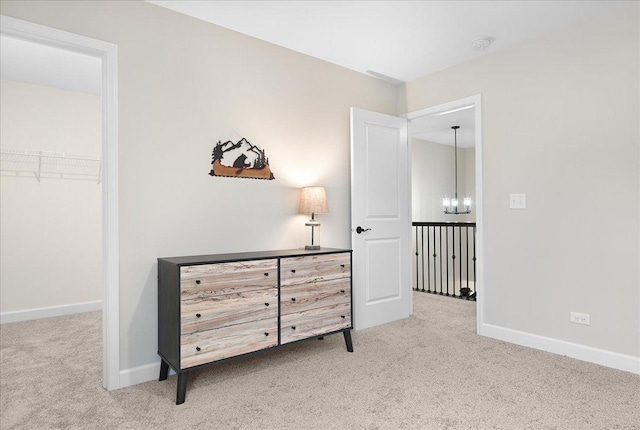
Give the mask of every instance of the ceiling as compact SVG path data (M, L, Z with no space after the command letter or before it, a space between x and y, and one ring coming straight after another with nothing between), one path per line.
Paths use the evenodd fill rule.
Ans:
M102 69L101 59L83 54L2 35L0 39L0 77L3 79L19 81L28 83L97 95L101 94L101 83Z
M613 11L628 2L620 1L325 1L150 1L148 2L161 6L363 73L371 72L391 78L394 83L408 82L429 74L478 57ZM491 36L496 39L485 51L473 49L472 42L475 38Z
M608 1L320 1L149 1L154 3L257 38L364 73L373 72L401 81L408 81L573 24L613 11L627 2ZM0 69L2 78L100 95L101 81L101 61L97 58L4 36L0 36ZM445 115L435 115L412 121L412 137L453 146L452 125L460 125L458 144L462 149L474 146L474 109L468 109ZM496 41L484 51L473 50L471 40L481 36L492 36Z
M410 121L410 129L412 138L450 146L454 146L454 132L451 127L456 125L460 127L457 131L457 146L460 148L470 148L475 147L475 110L472 104L469 108L437 114L417 118Z

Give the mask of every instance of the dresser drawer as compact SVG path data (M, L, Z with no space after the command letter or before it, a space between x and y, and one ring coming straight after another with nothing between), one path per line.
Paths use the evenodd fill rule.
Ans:
M348 303L351 303L351 282L350 278L343 278L309 284L295 284L286 286L281 288L281 314L283 315L292 313L301 312L316 308Z
M276 287L271 289L258 290L222 295L216 295L203 292L196 296L182 299L180 304L181 326L181 331L183 335L262 319L277 318L278 312L278 291Z
M226 294L244 292L258 289L277 288L277 269L278 265L276 259L250 261L184 266L180 268L180 280L181 298L193 294L204 292L211 294Z
M271 347L278 346L278 322L276 318L266 320L261 320L194 333L181 335L180 360L181 369L185 369L190 367Z
M351 262L350 253L342 253L338 254L330 254L285 258L281 259L281 286L293 285L304 283L311 283L335 279L345 278L349 278L351 273Z
M281 344L284 344L311 337L318 336L331 332L351 327L351 306L349 302L343 304L335 305L281 316Z

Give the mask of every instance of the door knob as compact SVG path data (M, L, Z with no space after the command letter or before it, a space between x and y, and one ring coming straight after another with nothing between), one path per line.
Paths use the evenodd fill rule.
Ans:
M359 234L360 234L367 231L372 230L369 228L364 229L360 226L359 225L356 229L356 233Z

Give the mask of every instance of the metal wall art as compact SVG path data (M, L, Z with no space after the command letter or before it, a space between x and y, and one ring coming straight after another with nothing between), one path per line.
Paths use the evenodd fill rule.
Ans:
M272 180L275 178L269 167L269 160L265 155L265 151L252 144L247 139L243 138L236 143L229 141L222 143L219 141L215 146L212 153L212 168L209 174L212 176L233 177ZM226 160L235 160L230 164Z

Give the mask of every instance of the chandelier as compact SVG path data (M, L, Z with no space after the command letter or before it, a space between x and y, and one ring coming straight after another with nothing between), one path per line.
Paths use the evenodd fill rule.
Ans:
M454 192L455 190L454 198L452 199L448 197L443 198L443 209L445 214L451 214L455 215L466 214L471 214L471 200L469 197L465 197L463 200L464 211L459 209L459 204L457 184L457 138L457 131L460 127L456 125L451 127L454 131L454 152L455 162L454 166L455 170L455 185Z

